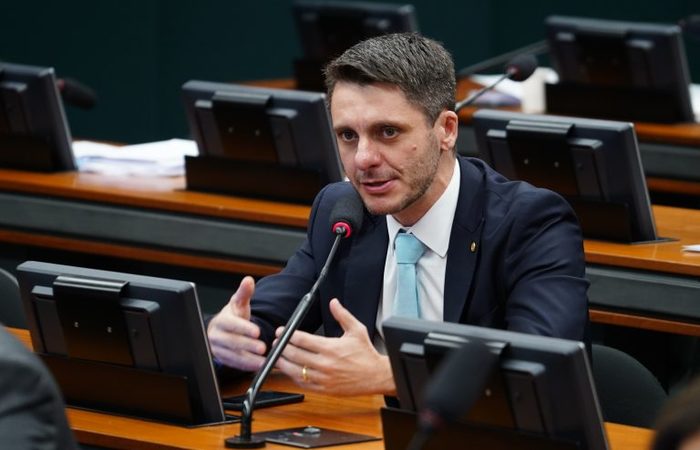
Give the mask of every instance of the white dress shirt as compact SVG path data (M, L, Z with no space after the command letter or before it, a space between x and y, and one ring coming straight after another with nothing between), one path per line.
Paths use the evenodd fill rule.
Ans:
M459 195L460 179L460 166L456 161L450 182L441 196L418 222L411 227L404 227L390 215L386 216L389 241L386 257L383 282L383 288L377 316L377 330L383 335L381 323L392 315L394 299L396 291L397 275L394 242L397 233L402 229L413 234L426 246L426 250L416 265L416 272L418 288L420 318L429 320L442 321L444 308L443 300L447 257L452 225ZM374 342L378 349L383 349L382 343Z

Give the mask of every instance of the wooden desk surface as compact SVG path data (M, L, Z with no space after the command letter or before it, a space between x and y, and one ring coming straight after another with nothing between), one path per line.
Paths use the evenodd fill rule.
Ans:
M45 174L6 170L0 170L0 191L70 199L162 211L176 214L191 214L214 218L238 220L255 225L282 225L302 230L306 225L310 208L305 206L186 191L184 178L147 179L135 177L113 177L75 172ZM645 244L631 245L600 241L586 240L584 246L587 263L633 270L645 270L685 277L700 277L700 254L682 251L682 245L700 244L700 211L655 205L654 210L659 235L672 240ZM0 242L19 245L80 252L101 257L121 258L231 273L261 276L277 272L281 267L281 263L263 263L227 256L203 254L168 248L152 248L140 245L100 240L86 236L68 236L32 230L0 227ZM676 320L654 314L592 307L590 311L591 320L600 323L688 335L700 336L700 322L689 320Z
M0 190L109 203L185 213L302 228L306 227L310 208L306 206L204 193L184 191L185 183L183 177L150 179L135 177L114 177L76 172L45 174L0 169ZM673 239L667 242L633 245L587 240L584 245L587 262L688 275L700 276L700 255L681 251L683 245L700 244L700 211L655 205L654 210L659 235Z
M43 173L18 171L0 168L0 191L11 191L108 203L235 219L306 228L309 206L278 202L240 198L231 196L204 193L185 190L185 177L145 177L111 176L79 172Z
M225 438L238 434L239 424L191 428L181 427L112 415L67 408L68 420L80 443L130 449L221 449ZM340 399L319 394L304 392L307 398L301 403L258 410L254 412L253 432L256 432L311 425L382 437L382 430L378 409L385 403L382 396L349 397ZM654 434L651 430L608 423L606 427L612 450L639 450L648 448ZM265 387L269 389L303 391L285 377L275 374ZM383 449L383 440L365 443L333 447L339 449L355 449L378 450ZM31 344L27 330L10 329L11 332L31 348ZM268 443L268 448L291 448ZM244 385L231 388L237 392L245 390Z
M656 221L658 235L671 240L631 245L593 240L585 240L584 247L587 262L652 271L695 276L700 276L700 253L683 252L683 245L700 244L700 210L695 210L654 205L653 210Z

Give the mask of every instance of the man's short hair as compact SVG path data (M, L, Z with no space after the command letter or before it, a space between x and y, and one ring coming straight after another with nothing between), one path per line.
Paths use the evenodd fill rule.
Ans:
M456 90L454 63L450 54L440 43L416 33L397 33L371 38L356 44L326 66L325 70L326 84L329 99L331 103L334 88L338 82L350 82L362 85L377 83L386 83L398 86L410 102L423 110L430 124L433 124L443 110L454 110Z

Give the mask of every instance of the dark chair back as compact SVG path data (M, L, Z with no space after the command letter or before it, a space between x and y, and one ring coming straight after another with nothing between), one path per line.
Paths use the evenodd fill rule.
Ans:
M17 280L13 275L0 267L0 324L10 327L19 328L27 328L25 315L23 309Z
M592 350L592 369L597 391L598 397L605 421L647 428L652 428L657 415L667 398L667 394L659 382L649 370L633 357L617 349L593 343Z

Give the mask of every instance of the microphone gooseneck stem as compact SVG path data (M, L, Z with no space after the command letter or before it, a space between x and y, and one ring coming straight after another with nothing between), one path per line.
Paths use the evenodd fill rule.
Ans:
M478 98L486 92L494 88L498 84L511 75L507 72L502 75L495 81L489 85L480 89L465 99L459 102L455 106L455 112L459 112L463 108L471 104Z
M542 40L536 42L480 62L459 70L456 75L458 80L486 70L491 69L494 67L503 65L518 55L527 53L529 54L538 55L546 53L549 49L548 44L546 40Z
M260 370L255 376L251 384L246 393L246 397L243 402L240 432L240 440L244 441L251 439L252 432L251 425L255 399L260 388L282 353L293 333L297 329L309 310L319 286L326 276L329 266L346 231L344 227L339 227L336 231L336 236L327 258L316 281L313 285L308 293L303 297L288 321L282 334L275 345L271 349Z

